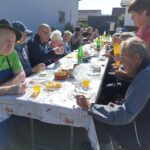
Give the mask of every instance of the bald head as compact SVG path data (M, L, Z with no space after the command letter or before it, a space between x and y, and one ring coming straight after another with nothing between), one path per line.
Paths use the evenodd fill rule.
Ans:
M40 25L38 31L38 33L40 37L41 42L48 42L50 37L51 31L51 29L49 25L44 23Z
M38 33L41 29L46 28L51 30L50 26L48 24L44 23L43 23L39 26L38 31Z

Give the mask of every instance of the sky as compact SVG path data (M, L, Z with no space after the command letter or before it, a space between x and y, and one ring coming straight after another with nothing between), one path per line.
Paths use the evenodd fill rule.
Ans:
M115 7L122 7L120 6L121 0L82 0L80 1L79 2L79 10L83 10L90 9L90 10L92 9L96 10L94 9L100 9L102 12L102 14L109 14L109 16L112 12L112 8Z

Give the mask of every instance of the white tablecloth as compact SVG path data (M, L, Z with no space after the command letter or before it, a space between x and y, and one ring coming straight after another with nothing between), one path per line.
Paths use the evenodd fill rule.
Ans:
M18 96L1 96L0 99L0 114L3 115L16 114L14 115L25 116L31 118L37 119L44 122L55 124L68 125L78 127L82 127L86 128L92 147L96 150L98 150L99 149L97 137L94 124L93 119L88 113L77 106L76 101L74 97L76 87L74 83L75 83L75 79L71 78L73 79L69 79L62 81L62 83L63 87L58 90L52 91L46 91L45 86L41 86L41 90L40 94L36 97L34 98L31 96L33 92L33 88L32 85L28 84L28 88L26 94ZM90 86L88 90L79 90L80 92L85 94L85 96L89 97L91 102L95 102L98 90L102 81L102 78L104 74L108 60L99 61L96 57L95 59L96 59L94 63L99 63L101 66L101 71L100 75L92 77L91 78ZM26 80L31 80L33 81L38 79L38 80L42 82L45 80L53 80L53 73L55 69L51 66L46 70L47 74L46 77L41 77L38 75L34 75ZM66 58L64 59L69 59L70 57Z

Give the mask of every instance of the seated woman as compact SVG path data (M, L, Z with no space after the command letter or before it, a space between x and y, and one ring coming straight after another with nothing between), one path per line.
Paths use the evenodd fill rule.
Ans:
M55 57L55 61L56 61L64 56L64 50L65 50L64 46L64 42L62 40L61 35L62 35L60 31L58 30L56 30L52 32L50 37L51 41L49 43L50 46L54 51L57 50L57 55Z
M70 40L71 40L72 34L69 30L67 30L64 32L63 39L63 40L65 48L65 54L68 54L72 52Z

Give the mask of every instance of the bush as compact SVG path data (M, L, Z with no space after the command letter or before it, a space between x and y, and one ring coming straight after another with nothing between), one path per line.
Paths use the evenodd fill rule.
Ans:
M66 23L64 29L65 31L68 30L72 32L73 34L74 30L74 26L70 23L68 23L70 22Z

